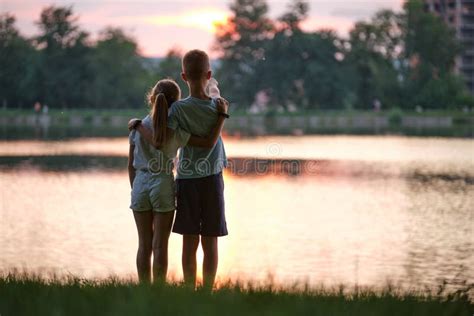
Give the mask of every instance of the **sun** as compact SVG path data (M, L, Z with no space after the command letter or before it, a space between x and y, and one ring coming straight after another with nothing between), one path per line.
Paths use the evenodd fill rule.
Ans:
M209 8L211 9L204 9L188 12L178 15L156 16L152 16L145 19L151 23L156 25L165 26L163 25L170 26L189 27L201 29L206 31L210 33L215 33L218 24L225 24L230 14L226 11L223 11Z
M183 24L187 23L188 25L203 29L210 32L215 33L217 24L222 24L226 22L229 14L227 12L209 9L210 10L195 11L183 16L182 20Z

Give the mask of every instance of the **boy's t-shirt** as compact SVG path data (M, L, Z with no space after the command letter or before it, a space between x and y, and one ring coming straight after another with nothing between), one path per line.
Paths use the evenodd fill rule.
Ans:
M188 96L190 97L174 102L171 108L168 120L168 127L175 130L180 128L191 134L202 137L208 136L217 123L218 116L215 101L213 100L204 100ZM200 178L217 174L228 165L223 142L220 135L212 149L198 147L186 146L181 149L179 155L179 161L177 171L177 179L185 179Z
M133 166L136 170L146 170L155 173L165 173L171 175L174 167L173 162L176 156L178 149L185 146L191 135L182 129L178 128L175 129L173 134L162 148L157 149L146 141L137 130L132 130L129 135L129 144L135 146ZM142 124L153 132L153 126L151 118L148 114L142 121Z

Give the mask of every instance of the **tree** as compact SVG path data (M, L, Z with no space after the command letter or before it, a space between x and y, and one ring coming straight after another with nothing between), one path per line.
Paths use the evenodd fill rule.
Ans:
M303 60L301 60L302 67L306 67L303 76L305 95L307 99L305 103L307 108L318 109L335 109L344 107L348 101L348 89L343 59L341 61L340 40L334 32L330 31L320 31L313 33L305 34L306 40L303 41L305 49L302 54Z
M178 48L171 48L167 53L166 57L159 63L157 71L158 77L159 79L166 78L170 78L177 82L181 90L183 97L187 94L188 89L186 84L181 77L182 67L181 63L183 55L181 50Z
M14 16L3 14L0 18L0 43L1 47L0 74L0 101L17 106L23 102L39 101L52 107L118 107L125 108L142 106L146 89L152 85L156 74L156 66L147 59L139 55L135 40L118 28L108 28L100 32L98 41L94 44L89 39L88 34L80 29L71 8L50 6L44 9L37 24L41 33L32 40L32 45L19 35L14 25Z
M461 78L452 74L444 74L439 77L429 79L413 97L412 105L419 105L425 108L448 109L459 109L463 106L466 106L470 104L474 104L472 96L469 101L468 94L463 91L464 84Z
M23 103L31 101L35 94L34 85L30 85L32 74L28 65L33 62L34 54L34 50L28 41L20 35L15 26L15 17L9 13L0 15L0 105L9 106L21 106Z
M287 109L291 106L302 108L325 108L340 106L344 103L345 89L341 75L342 65L341 61L337 59L339 49L336 45L339 41L335 33L328 31L324 31L307 33L302 31L300 27L301 22L307 17L309 7L305 1L296 1L287 7L287 11L279 19L279 28L273 38L267 40L264 47L266 53L265 60L260 61L257 69L262 83L259 90L271 91L272 105L277 105Z
M272 104L282 106L288 110L290 105L297 107L309 109L343 107L346 87L342 79L342 62L336 58L338 51L335 42L337 37L334 33L325 31L312 33L293 32L288 34L283 30L276 34L273 39L268 41L266 47L266 59L259 64L258 72L262 78L262 84L258 89L271 91Z
M87 43L88 37L87 33L79 29L77 22L77 17L74 16L71 7L59 7L51 6L44 9L41 13L40 19L37 23L40 29L40 35L35 39L36 47L40 53L36 76L37 78L37 84L40 90L38 94L40 100L54 107L59 107L80 106L85 104L86 80L92 76L88 71L87 60L90 49Z
M405 107L411 107L415 105L421 105L427 108L440 108L453 107L457 102L459 107L463 104L454 100L465 100L467 93L463 84L453 74L456 56L461 52L461 46L455 35L455 31L447 26L442 19L430 13L424 11L422 2L418 0L409 0L404 4L403 22L402 26L404 34L404 56L407 66L404 73L405 81Z
M221 53L221 65L216 75L219 81L222 82L222 89L231 101L236 102L244 106L251 106L257 91L256 87L260 86L260 76L256 71L257 65L265 56L265 51L263 47L265 41L272 36L274 27L273 22L267 17L268 7L265 0L235 0L230 7L232 14L227 23L218 25L215 49Z
M414 55L419 59L420 63L427 65L433 71L440 73L448 73L452 71L455 64L455 58L461 51L461 47L456 37L455 30L447 26L441 18L425 11L423 7L423 3L419 0L409 0L404 4L403 23L402 27L404 32L405 51L404 52L406 59L411 59Z
M402 22L402 16L390 10L383 10L376 13L370 22L360 22L356 23L354 28L350 31L348 44L350 48L346 53L346 63L354 73L352 84L354 90L357 97L355 107L366 109L371 108L375 99L379 100L385 105L389 107L394 106L399 106L401 90L399 79L399 73L401 65L403 65L402 55L403 47L403 34L400 26Z
M389 107L395 106L411 109L418 104L426 108L445 108L466 99L464 89L460 80L456 80L453 70L455 59L460 50L454 31L447 26L440 18L424 10L421 0L410 0L405 3L403 12L398 13L388 10L378 11L369 22L358 22L351 31L349 41L350 47L346 54L346 61L351 67L355 77L352 84L357 96L356 105L361 108L370 108L374 99L378 99Z
M309 10L309 4L305 1L301 0L297 0L292 2L287 6L287 11L278 19L283 25L283 30L296 31L301 31L300 26L301 22L307 18Z
M89 62L91 66L91 70L94 75L89 85L88 91L88 104L94 107L130 108L143 105L144 97L147 86L151 85L151 77L147 69L143 58L138 55L137 45L134 39L126 34L119 28L107 28L100 32L98 41L93 52L90 57Z

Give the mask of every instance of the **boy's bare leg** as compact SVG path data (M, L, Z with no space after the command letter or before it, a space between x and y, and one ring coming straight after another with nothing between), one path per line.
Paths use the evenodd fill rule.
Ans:
M214 283L216 275L218 263L218 237L208 237L202 236L201 241L203 249L204 254L203 265L203 284L204 288L211 289L213 288Z
M171 212L162 213L154 212L153 223L154 230L153 237L153 282L165 282L166 280L168 265L168 243L172 225L175 211L169 211Z
M137 212L133 211L134 216L138 233L139 242L136 260L137 269L139 281L149 283L151 280L151 261L152 249L153 227L153 215L151 211L143 212Z
M182 260L183 274L185 283L195 289L196 283L196 275L197 269L196 254L199 243L199 235L183 235L183 241Z

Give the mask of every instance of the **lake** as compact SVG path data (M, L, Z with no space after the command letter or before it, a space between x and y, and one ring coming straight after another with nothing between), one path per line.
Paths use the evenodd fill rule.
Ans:
M229 138L225 140L227 153L231 159L231 168L225 172L225 195L229 236L219 239L220 256L218 278L259 282L272 281L279 284L307 283L312 286L345 284L378 287L390 282L408 288L433 287L446 280L455 286L462 281L474 282L474 139L424 138L389 136L303 136L291 137ZM135 278L136 229L129 206L130 190L126 169L127 142L125 138L88 138L58 141L17 140L0 142L0 182L2 187L0 210L0 271L7 272L15 269L47 275L51 273L100 278L112 275ZM180 262L181 240L180 235L172 234L170 240L169 275L175 279L182 279Z

